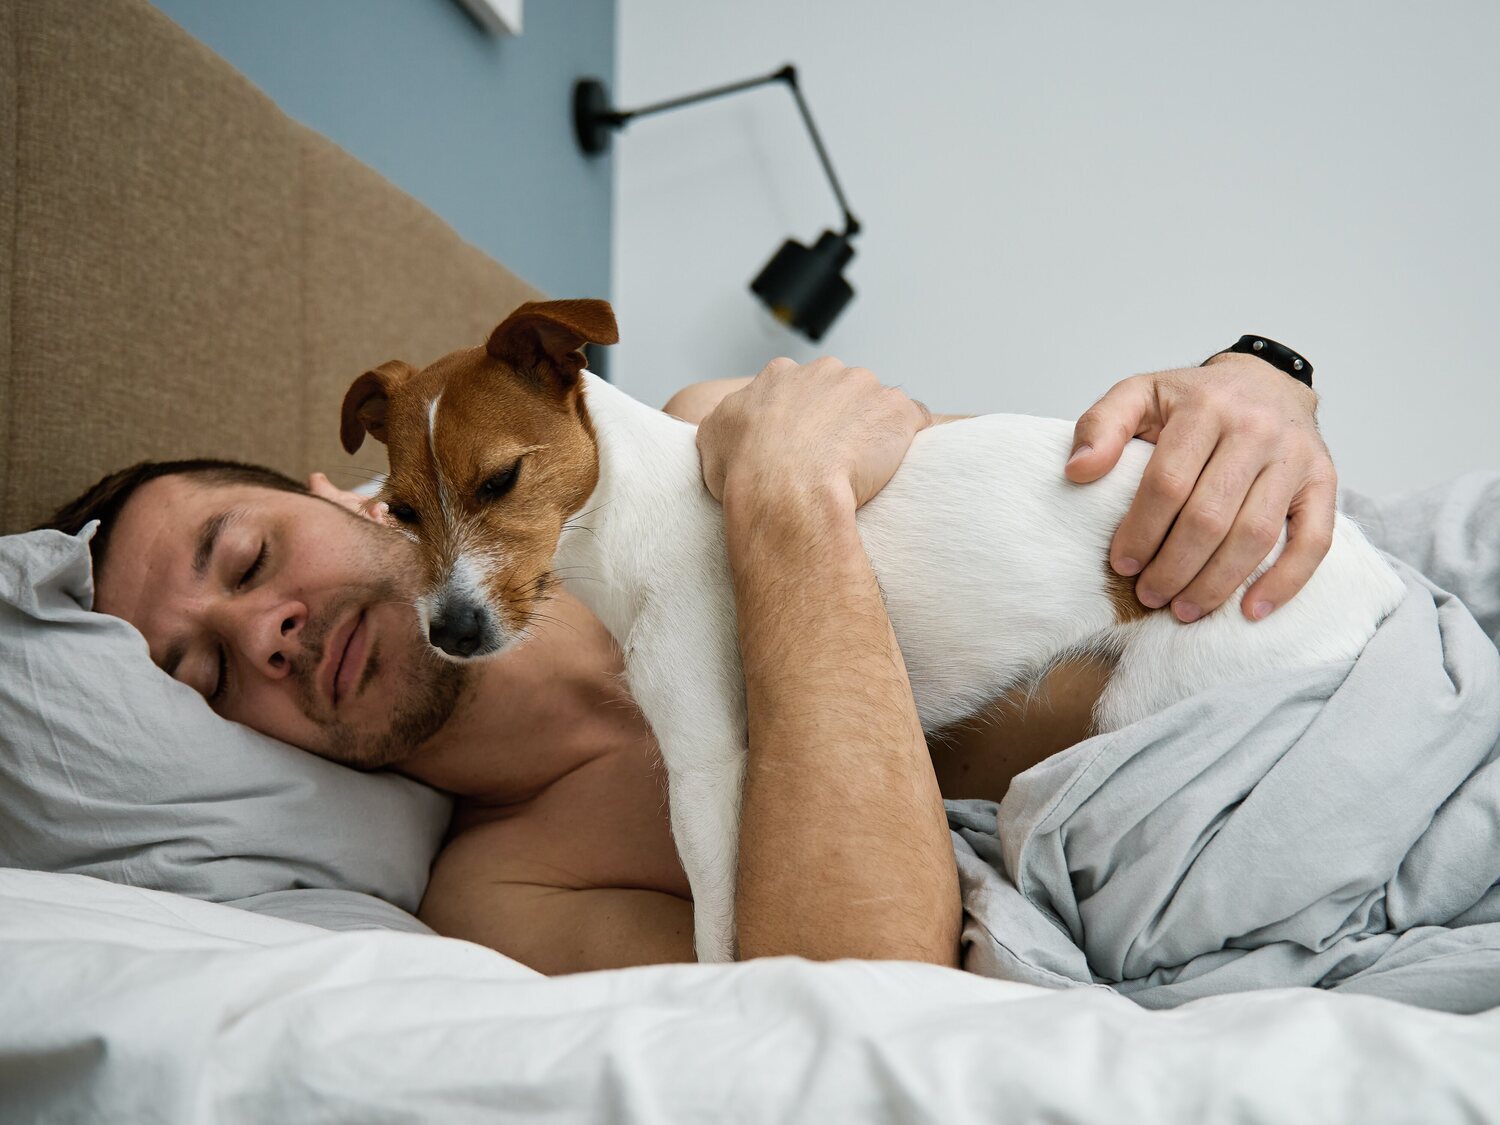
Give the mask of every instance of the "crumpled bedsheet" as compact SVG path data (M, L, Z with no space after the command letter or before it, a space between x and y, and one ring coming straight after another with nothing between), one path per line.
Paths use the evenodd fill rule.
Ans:
M1196 696L1132 726L1082 742L1017 777L1002 802L952 801L948 808L965 904L964 965L985 976L1046 986L1112 988L1153 1009L1232 991L1305 985L1368 994L1450 1012L1476 1012L1500 1006L1500 653L1492 636L1500 626L1500 474L1477 474L1440 489L1380 502L1346 495L1344 504L1377 543L1462 588L1469 606L1393 556L1408 593L1355 661L1305 669Z

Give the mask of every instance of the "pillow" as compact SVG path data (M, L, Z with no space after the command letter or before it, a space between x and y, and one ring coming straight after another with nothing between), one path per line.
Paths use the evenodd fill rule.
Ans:
M392 773L359 773L217 717L196 692L166 675L150 661L146 640L124 620L91 612L93 586L88 541L97 525L90 524L77 538L49 530L0 538L0 865L79 874L221 902L309 887L370 894L411 912L417 908L447 824L451 802L440 793Z

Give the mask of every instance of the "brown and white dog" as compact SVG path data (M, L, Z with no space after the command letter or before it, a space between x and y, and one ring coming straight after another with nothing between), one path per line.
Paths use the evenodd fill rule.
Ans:
M382 493L394 520L419 547L426 578L417 609L430 643L455 660L490 657L525 639L534 615L561 581L598 615L623 648L628 686L655 733L668 774L672 828L695 899L695 944L700 960L729 960L733 951L733 894L746 731L742 681L720 510L701 482L694 427L647 407L584 370L583 344L617 340L613 311L601 300L526 303L496 328L485 345L454 352L421 371L395 361L359 376L343 400L342 441L352 453L368 433L388 445L391 471ZM1352 523L1340 515L1329 555L1300 594L1271 617L1251 625L1237 610L1243 588L1223 608L1190 626L1141 607L1108 567L1108 545L1135 492L1151 446L1135 441L1109 476L1087 487L1067 483L1062 472L1073 433L1068 422L993 414L919 432L900 471L857 515L861 537L883 591L925 730L939 731L1076 655L1095 657L1109 669L1093 709L1093 730L1113 730L1216 684L1356 655L1402 596L1402 583Z

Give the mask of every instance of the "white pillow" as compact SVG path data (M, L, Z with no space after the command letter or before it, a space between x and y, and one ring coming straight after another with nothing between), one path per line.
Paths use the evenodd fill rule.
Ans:
M411 912L417 908L448 821L450 801L436 791L391 773L363 773L321 759L216 716L196 692L168 677L151 662L144 638L124 620L91 612L93 588L88 541L97 525L91 523L77 538L49 530L0 538L0 865L80 874L222 902L309 887L370 894Z

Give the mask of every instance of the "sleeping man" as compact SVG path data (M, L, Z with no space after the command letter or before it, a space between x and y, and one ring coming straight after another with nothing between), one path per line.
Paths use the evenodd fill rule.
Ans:
M621 656L605 629L575 601L560 594L531 642L479 667L438 661L417 631L412 546L360 498L315 475L309 489L266 471L207 462L141 466L115 474L58 513L54 525L71 533L95 517L96 608L135 624L161 668L200 692L220 715L355 768L392 768L458 797L446 844L435 862L420 916L438 932L480 942L550 974L692 958L691 900L669 833L664 781L651 733L620 687ZM1055 676L1029 701L998 703L985 720L928 747L877 586L855 530L854 511L890 478L927 413L862 371L825 359L805 368L777 360L753 381L701 384L678 394L667 409L697 422L704 467L724 504L748 695L750 742L738 881L739 954L959 961L962 908L944 797L1000 799L1013 776L1084 737L1083 686ZM1258 358L1225 353L1204 367L1125 379L1079 420L1069 479L1085 483L1107 474L1132 434L1158 443L1137 498L1113 542L1111 562L1149 607L1168 605L1186 623L1217 608L1254 571L1285 526L1289 546L1242 601L1252 619L1287 604L1328 550L1335 499L1335 472L1315 426L1315 394Z

